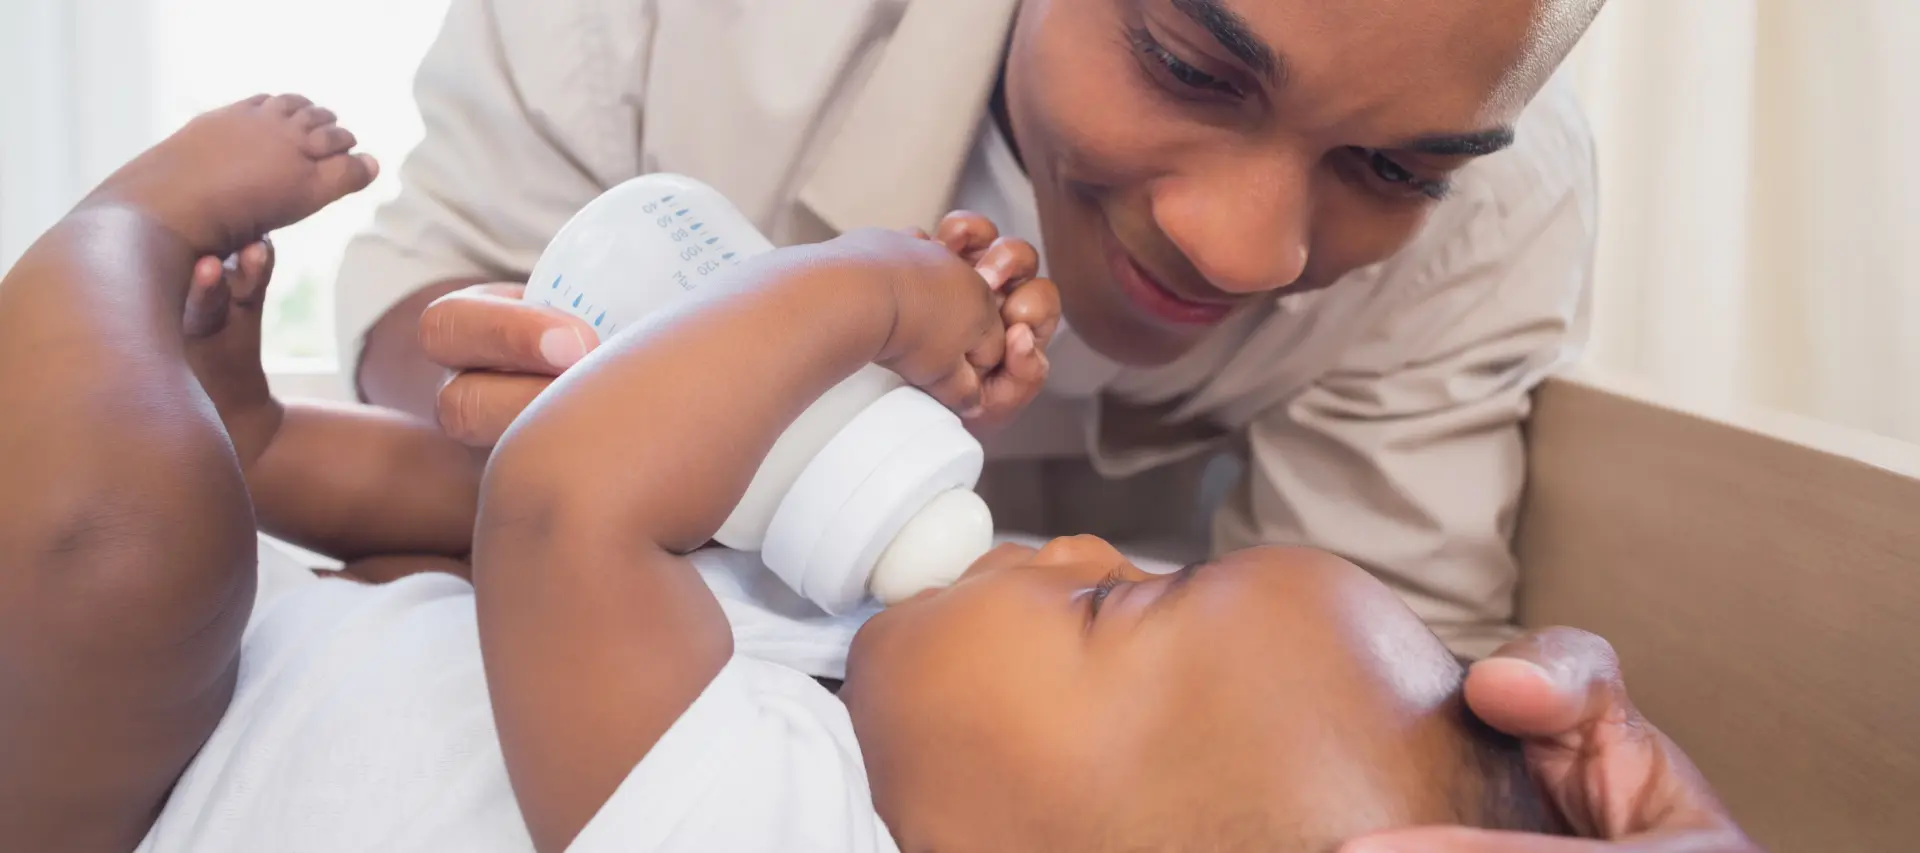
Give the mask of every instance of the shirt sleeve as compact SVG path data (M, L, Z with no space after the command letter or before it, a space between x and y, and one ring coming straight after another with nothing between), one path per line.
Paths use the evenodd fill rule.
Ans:
M895 853L896 848L874 809L861 754L844 706L806 675L772 663L736 655L633 770L569 847L570 853L631 853L728 851L732 853L784 853L788 851L843 851L847 853Z
M1295 397L1256 418L1249 426L1246 479L1223 503L1214 523L1215 547L1223 551L1265 543L1304 544L1331 550L1359 564L1393 587L1456 653L1480 657L1509 637L1517 570L1509 544L1526 471L1522 431L1533 388L1574 353L1583 339L1596 227L1590 150L1585 158L1564 158L1556 165L1577 175L1555 181L1562 188L1525 199L1486 199L1437 252L1406 298L1343 354L1333 370Z
M472 276L524 281L547 242L573 213L613 184L639 173L640 92L652 33L654 0L452 0L441 30L416 73L414 93L424 129L423 140L401 165L399 195L380 209L371 227L347 246L336 285L336 325L343 365L357 366L368 328L396 303L427 284Z

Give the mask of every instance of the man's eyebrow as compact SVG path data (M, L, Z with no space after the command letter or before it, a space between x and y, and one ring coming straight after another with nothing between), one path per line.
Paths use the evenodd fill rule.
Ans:
M1511 146L1517 137L1513 128L1504 126L1483 130L1457 134L1436 134L1419 137L1402 146L1396 146L1404 150L1444 157L1478 157L1498 152Z
M1256 34L1244 18L1226 6L1225 0L1172 0L1174 7L1206 30L1225 49L1256 72L1275 82L1284 79L1283 64L1275 50Z

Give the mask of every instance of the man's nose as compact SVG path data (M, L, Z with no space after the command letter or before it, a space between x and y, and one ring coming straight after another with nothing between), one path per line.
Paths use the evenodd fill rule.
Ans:
M1300 280L1307 266L1313 227L1313 159L1269 150L1250 156L1224 156L1191 171L1163 180L1153 194L1152 205L1155 222L1213 288L1241 296L1282 289Z

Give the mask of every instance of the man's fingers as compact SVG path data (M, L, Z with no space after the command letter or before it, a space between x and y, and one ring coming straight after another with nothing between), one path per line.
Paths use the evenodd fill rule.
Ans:
M479 371L467 371L455 375L442 386L438 398L438 417L443 433L472 447L490 447L496 443L510 425L553 380L547 376Z
M477 285L445 296L429 305L420 319L420 342L429 360L453 370L479 369L556 376L585 357L598 341L590 326L575 316L519 300L518 288L510 285Z
M1459 827L1428 827L1386 832L1348 841L1337 849L1336 853L1628 853L1600 842L1530 834L1490 831Z
M1736 831L1714 830L1659 833L1611 842L1454 827L1433 827L1390 831L1352 840L1337 849L1337 853L1760 853L1759 848Z
M1466 700L1475 714L1492 726L1525 739L1529 767L1570 823L1584 832L1610 838L1638 837L1641 833L1716 830L1732 826L1709 785L1683 753L1639 713L1628 696L1613 648L1598 636L1568 627L1533 631L1472 666L1465 686Z
M553 378L585 357L598 342L593 330L583 321L565 313L522 301L525 286L506 282L474 285L438 299L421 315L419 340L429 359L458 372L442 387L436 405L442 432L472 447L491 447L535 398L550 384Z
M522 284L507 282L496 282L471 285L455 292L498 297L504 299L519 300L523 298L526 286Z
M1572 628L1550 628L1533 631L1507 644L1471 668L1465 687L1468 703L1477 716L1495 728L1519 737L1557 738L1607 718L1629 718L1637 723L1639 715L1628 698L1614 650L1603 638Z

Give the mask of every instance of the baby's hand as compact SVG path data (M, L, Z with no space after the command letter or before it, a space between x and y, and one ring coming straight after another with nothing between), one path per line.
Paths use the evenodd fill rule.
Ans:
M979 405L960 411L970 428L978 432L1004 425L1037 396L1044 385L1050 368L1044 351L1060 324L1060 295L1051 281L1037 277L1039 259L1034 246L1023 240L1000 237L995 225L983 215L957 210L943 218L932 238L974 267L995 295L1005 343L993 362L970 361L979 378ZM989 351L982 351L981 357L995 355Z
M204 257L195 265L183 326L187 359L206 393L215 405L245 471L263 454L280 427L283 410L270 393L260 356L261 327L266 289L273 271L274 255L270 242L261 239L225 260Z

